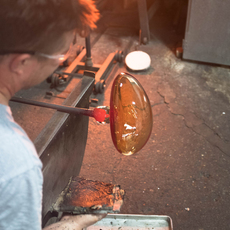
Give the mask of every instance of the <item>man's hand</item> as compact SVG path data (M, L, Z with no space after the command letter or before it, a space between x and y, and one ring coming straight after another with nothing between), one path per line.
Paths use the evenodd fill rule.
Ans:
M106 216L108 214L94 214L96 215L90 214L86 214L82 215L74 215L64 216L61 220L60 222L53 224L43 229L44 230L59 230L63 229L68 230L81 230L84 228L86 228L94 224Z
M95 215L91 214L85 214L83 215L68 216L64 216L61 220L62 221L67 221L69 223L70 221L70 223L80 227L80 229L89 227L89 226L94 224L104 218L107 214L99 214Z

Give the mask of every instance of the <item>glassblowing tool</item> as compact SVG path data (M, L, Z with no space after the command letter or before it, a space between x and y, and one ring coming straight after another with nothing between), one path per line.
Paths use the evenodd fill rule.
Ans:
M113 142L117 150L124 155L131 155L141 150L148 140L151 134L153 121L151 104L145 91L136 78L127 73L120 73L115 79L112 86L110 100L110 108L105 106L98 107L94 109L88 109L52 104L13 97L11 101L43 107L54 109L58 111L73 114L79 114L96 118L96 122L105 123L110 123L110 129Z

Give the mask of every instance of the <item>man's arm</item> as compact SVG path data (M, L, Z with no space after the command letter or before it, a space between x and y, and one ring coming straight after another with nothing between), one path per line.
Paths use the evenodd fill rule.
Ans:
M35 167L13 178L6 181L2 181L0 184L0 229L4 229L17 230L26 229L41 230L41 211L42 189L42 175L40 167Z
M91 225L95 224L96 222L100 220L106 216L106 214L98 214L96 215L86 214L84 215L66 216L63 217L60 222L53 224L43 229L44 230L81 230L90 226Z

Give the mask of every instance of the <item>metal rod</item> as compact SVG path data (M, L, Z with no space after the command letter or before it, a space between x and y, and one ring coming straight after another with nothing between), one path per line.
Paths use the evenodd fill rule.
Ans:
M91 58L91 48L90 39L90 35L89 35L85 38L86 50L86 54L87 58Z
M94 110L87 109L74 107L59 105L42 102L36 101L31 100L22 98L14 97L12 97L10 101L17 102L21 103L26 104L43 107L47 108L56 109L58 111L76 115L79 114L87 116L94 117Z

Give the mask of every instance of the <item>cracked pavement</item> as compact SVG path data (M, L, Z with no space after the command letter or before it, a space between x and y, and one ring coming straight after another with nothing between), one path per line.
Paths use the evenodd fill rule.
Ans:
M128 51L138 49L148 53L151 58L151 68L142 72L130 72L143 86L150 100L153 114L153 130L148 142L141 151L131 156L123 156L116 151L111 139L109 125L100 125L90 118L88 140L80 176L90 179L119 184L126 192L125 201L120 213L129 214L168 215L173 219L174 230L202 230L229 229L230 221L228 212L230 203L230 121L229 117L230 111L230 93L229 89L230 81L230 68L202 63L191 62L175 58L174 51L181 35L176 34L171 26L170 13L161 11L150 21L151 35L151 41L146 45L137 46L138 37L128 33L122 16L114 18L112 14L105 16L108 29L105 34L110 36L109 40L99 39L94 47L93 60L97 60L100 49L107 50L127 49L127 40L132 41L132 45L128 47ZM113 78L119 73L128 71L124 65L116 65L112 71L108 80L104 96L98 96L100 104L109 105L110 91ZM108 17L113 17L113 22L109 23ZM117 29L122 20L123 28ZM125 17L130 17L128 13Z
M113 7L105 10L96 30L91 33L92 59L94 64L102 64L110 53L121 49L125 54L135 50L141 50L148 53L151 59L151 66L147 71L130 72L140 82L147 94L151 104L153 116L153 127L151 135L147 143L142 150L131 156L124 156L117 152L113 144L110 133L110 126L98 124L94 119L89 118L89 130L86 148L80 175L88 179L103 181L107 183L119 184L126 192L124 203L121 210L121 214L166 215L172 218L174 229L179 230L228 230L230 225L229 211L230 203L230 82L230 72L229 67L187 61L176 58L175 53L176 48L182 44L184 29L183 23L174 28L173 21L175 13L174 9L160 8L149 23L150 27L151 41L146 45L139 45L138 31L139 33L138 13L135 7L125 10L121 8L122 4L115 3ZM12 109L17 121L30 134L30 138L34 140L48 121L47 110L41 110L37 108L23 109L22 104ZM108 77L104 94L91 96L99 100L97 105L109 105L111 86L116 75L121 72L129 72L124 63L114 65ZM48 83L42 83L41 85L22 93L34 99L43 97ZM85 46L85 38L78 37L77 44ZM62 103L61 97L55 99L55 103ZM69 93L62 91L62 95L65 99ZM74 84L69 84L70 93ZM72 81L78 81L74 77ZM35 112L38 116L32 116ZM75 162L77 168L79 162Z

